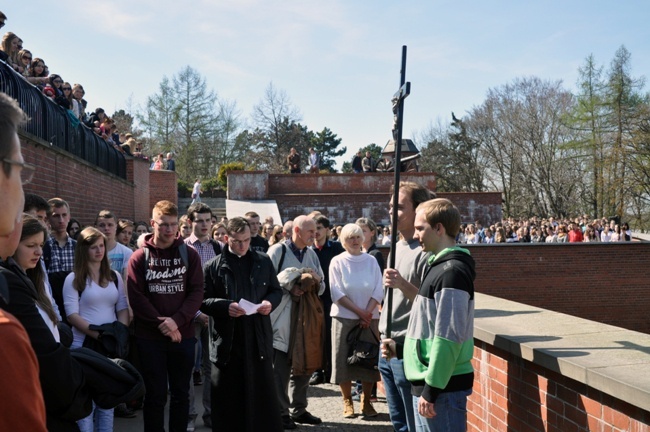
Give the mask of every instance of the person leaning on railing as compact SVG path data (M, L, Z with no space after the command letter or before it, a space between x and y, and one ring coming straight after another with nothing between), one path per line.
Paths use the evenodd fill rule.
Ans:
M37 57L32 59L29 69L28 74L26 78L28 82L37 86L42 90L44 86L48 83L48 79L45 67L45 63L43 59Z

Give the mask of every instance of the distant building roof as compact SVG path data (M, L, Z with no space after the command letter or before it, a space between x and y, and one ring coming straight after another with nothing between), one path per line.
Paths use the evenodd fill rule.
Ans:
M401 151L402 156L407 156L419 153L419 151L415 144L411 139L407 139L403 138L402 141ZM389 155L394 155L395 149L395 144L393 138L387 142L382 152L382 155L391 154Z

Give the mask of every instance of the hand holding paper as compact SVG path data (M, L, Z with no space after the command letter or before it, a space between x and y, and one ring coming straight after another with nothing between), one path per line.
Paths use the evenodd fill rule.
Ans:
M239 302L239 307L245 310L246 315L250 315L258 313L258 308L263 305L261 304L255 304L249 301L242 298Z

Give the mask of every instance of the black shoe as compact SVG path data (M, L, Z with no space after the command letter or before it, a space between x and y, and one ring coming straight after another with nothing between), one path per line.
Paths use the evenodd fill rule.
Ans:
M114 415L115 417L126 418L132 418L136 417L136 416L135 412L127 407L125 403L120 403L122 404L117 405L114 410Z
M309 385L316 385L323 384L324 382L324 377L322 372L321 371L317 371L312 374L312 375L309 381Z
M283 429L286 430L292 430L297 429L298 426L296 424L291 418L290 416L282 416Z
M309 413L310 412L305 411L304 413L298 416L291 416L291 418L294 422L304 424L317 425L322 423L322 420L320 418L316 417Z

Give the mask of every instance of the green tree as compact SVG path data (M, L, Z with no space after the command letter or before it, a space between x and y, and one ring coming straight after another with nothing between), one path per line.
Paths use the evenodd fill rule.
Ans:
M420 170L429 171L436 173L437 189L442 192L481 192L485 190L485 161L478 141L469 136L465 122L457 117L452 113L452 123L448 125L438 125L435 129L432 125L422 138L426 144L421 150Z
M624 216L629 195L626 190L627 186L628 162L630 154L634 147L633 137L642 120L643 97L641 91L644 85L644 79L631 77L631 53L622 45L617 51L610 65L607 78L608 125L612 131L611 142L613 143L608 173L608 183L611 187L608 201L605 208L612 214L617 214L620 218Z
M346 147L339 148L342 139L337 137L329 128L325 127L322 131L314 133L311 138L310 146L314 148L321 158L320 169L323 170L327 170L332 173L336 172L335 167L334 169L335 162L334 158L341 156L347 151Z
M165 151L170 151L178 152L176 134L178 127L179 106L175 97L173 88L168 78L164 76L158 88L158 92L148 97L146 101L144 109L136 115L136 117L145 134L147 146L143 148L144 152L151 154L161 153Z
M216 108L217 104L217 95L213 90L209 90L205 79L198 71L187 65L173 79L174 94L178 105L178 129L179 139L177 143L180 148L178 152L177 163L183 176L198 177L206 177L215 176L217 172L217 163L216 156L218 147L214 129L217 124Z
M585 187L584 199L591 205L594 218L604 214L604 203L607 190L603 175L606 156L605 151L605 86L602 79L602 67L597 66L594 58L591 54L579 70L578 89L573 110L567 118L569 127L577 131L576 141L570 145L584 153L584 157L588 160L586 170L591 172L591 180L585 179L586 185L591 187Z

